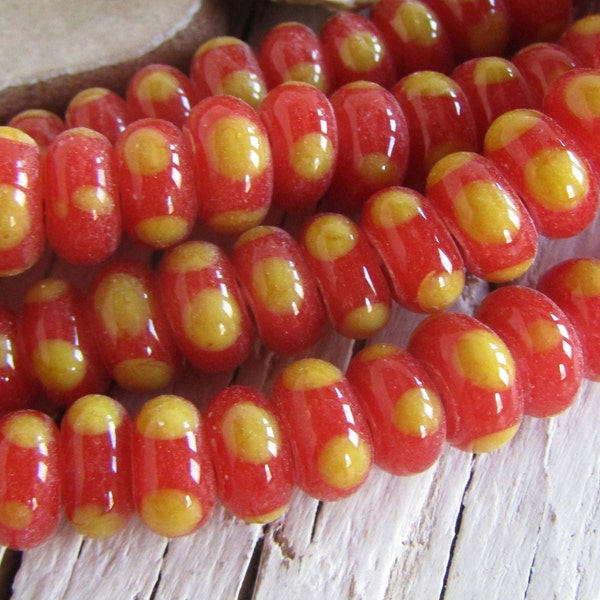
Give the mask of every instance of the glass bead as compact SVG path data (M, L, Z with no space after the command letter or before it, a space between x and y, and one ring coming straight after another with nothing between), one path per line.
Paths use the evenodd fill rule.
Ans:
M34 139L40 150L41 155L44 155L49 145L56 136L64 130L66 126L63 120L57 115L50 111L42 109L30 109L21 112L13 117L7 125L16 128L26 133Z
M577 20L569 26L560 38L559 43L574 55L579 62L579 66L591 68L600 68L600 14L591 14Z

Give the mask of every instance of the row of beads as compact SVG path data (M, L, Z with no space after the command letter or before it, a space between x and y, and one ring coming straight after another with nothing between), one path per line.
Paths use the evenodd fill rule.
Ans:
M466 451L487 452L506 444L518 430L524 414L539 417L554 415L570 407L580 386L588 358L598 354L599 334L588 333L600 312L600 260L578 259L558 264L543 276L540 286L563 304L565 312L540 290L511 285L500 288L486 298L473 317L448 311L425 318L411 335L407 352L392 344L373 344L360 351L351 361L345 376L331 363L318 359L297 359L280 372L268 397L253 388L237 385L226 388L211 398L202 417L196 405L177 395L160 395L146 402L132 422L123 406L108 396L88 395L78 398L64 414L60 431L48 416L33 410L14 411L0 420L0 544L23 550L43 543L56 528L63 506L65 515L80 534L97 539L115 535L136 511L145 525L160 536L175 537L193 533L209 519L217 499L235 516L257 524L278 519L287 509L296 486L316 499L337 500L354 493L365 481L373 464L397 476L423 472L436 462L446 442Z

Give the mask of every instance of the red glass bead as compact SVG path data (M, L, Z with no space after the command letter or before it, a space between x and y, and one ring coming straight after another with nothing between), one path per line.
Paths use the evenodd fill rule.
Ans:
M189 139L173 124L162 119L148 118L138 120L127 127L117 141L116 150L123 223L124 229L131 238L138 242L157 249L171 246L187 238L196 222L197 212L196 192L193 167L193 157Z
M141 263L120 260L108 263L99 271L91 285L87 298L97 345L107 368L118 384L125 389L136 392L154 392L166 386L173 378L181 363L181 358L176 346L160 300L155 277L151 270Z
M560 38L559 42L576 57L582 67L595 68L600 68L600 14L594 14L580 18L569 26Z
M379 255L384 265L395 301L412 311L428 313L446 309L460 297L465 284L465 269L463 260L452 237L428 199L410 188L387 188L376 193L367 201L361 216L360 226Z
M327 97L312 85L296 82L289 82L278 86L270 91L262 103L259 112L267 131L271 147L274 174L273 203L287 210L297 210L313 207L329 187L335 170L338 150L337 125L333 109Z
M74 96L69 103L65 113L65 120L68 128L85 127L105 135L113 145L130 120L128 105L124 99L114 92L105 88L95 87L83 90Z
M534 42L554 42L569 25L573 16L573 0L545 0L542 4L536 0L504 0L509 14L511 31L510 30L513 47L519 48Z
M557 44L540 42L526 46L512 57L512 61L519 70L525 79L529 88L533 108L541 110L544 97L555 80L565 72L577 67L577 62L573 54L563 47Z
M526 205L540 234L548 237L559 238L574 236L584 230L594 219L598 205L598 183L590 164L575 143L554 120L538 111L523 109L508 112L495 120L488 130L484 143L485 155L495 162Z
M19 325L24 351L31 374L40 385L46 397L57 404L65 406L69 405L82 395L90 393L104 393L107 389L110 381L98 352L88 316L83 295L70 283L65 280L56 278L42 279L28 289L19 318Z
M190 79L180 70L172 66L164 64L152 64L141 67L128 82L126 93L126 100L128 104L132 120L147 117L163 119L172 123L178 127L182 127L197 99L195 89Z
M10 413L0 420L0 544L15 550L25 550L39 546L50 537L58 525L60 517L60 476L61 472L59 442L59 432L53 421L45 414L31 410L23 410Z
M513 280L524 274L532 264L536 256L538 244L538 234L532 219L517 194L493 162L479 154L462 152L448 155L437 163L430 172L427 181L427 195L460 246L467 270L481 278L496 283L501 283Z
M545 295L533 289L514 285L500 288L488 295L478 307L475 316L495 331L503 340L509 349L517 365L517 376L521 381L524 399L524 414L536 417L546 417L555 415L567 409L573 402L581 383L584 369L582 348L573 326L563 311Z
M391 93L380 86L369 82L354 82L339 88L330 98L338 125L339 148L337 165L332 182L326 196L332 209L341 212L358 212L371 194L380 189L399 184L403 181L407 168L409 153L409 134L406 119L397 101Z
M253 338L253 330L241 292L237 283L233 266L224 251L209 242L189 241L170 249L164 256L159 268L159 282L164 308L174 333L177 344L191 364L206 372L231 370L240 365L249 355Z
M514 359L501 338L485 325L472 317L460 313L443 312L429 317L420 323L413 333L408 345L408 351L425 364L440 394L446 413L448 442L459 449L478 453L492 451L505 444L511 439L519 428L523 412L523 395L516 377Z
M16 275L28 269L35 264L42 254L45 243L45 235L43 219L43 203L40 176L40 153L36 143L29 135L13 127L0 127L0 276Z
M452 72L451 76L463 90L468 99L473 112L480 142L482 141L487 129L495 118L511 110L521 108L528 108L532 107L532 101L526 81L515 65L508 60L498 57L484 57L471 59L461 64Z
M150 530L159 535L171 538L187 535L199 529L208 519L212 513L216 496L213 466L210 461L200 412L191 402L178 396L170 395L161 395L146 402L135 418L132 447L134 504L141 519Z
M234 245L231 256L237 277L244 291L263 344L275 353L293 355L307 350L319 340L324 331L326 321L324 309L315 279L306 262L296 241L285 230L274 227L260 226L241 235Z
M7 125L16 128L26 133L34 139L40 149L42 155L45 153L48 146L56 136L64 130L66 126L64 122L59 116L52 112L42 109L30 109L21 112L13 117Z
M466 96L457 83L444 74L430 71L420 71L409 75L400 80L391 90L405 115L408 127L410 149L407 170L404 185L423 191L427 174L433 165L444 156L452 152L463 151L478 151L478 134L473 113Z
M68 409L61 422L61 445L63 453L62 484L63 505L66 517L80 534L92 538L105 538L114 535L123 529L133 514L131 454L131 421L123 406L108 396L94 394L83 396L75 401Z
M409 475L425 471L437 460L444 446L446 429L444 410L434 385L424 366L402 349L392 344L376 344L367 347L354 356L349 365L346 375L353 387L369 421L370 428L373 433L374 457L375 463L381 468L396 475Z
M326 361L308 358L293 362L281 372L274 385L271 398L280 417L283 433L290 441L298 486L311 496L323 500L337 500L348 496L357 490L365 481L371 469L373 457L371 434L353 388L338 368Z
M389 50L392 54L396 68L396 74L398 78L417 71L426 70L449 73L455 65L452 46L447 32L429 3L416 0L380 0L372 6L370 18L379 30Z
M585 377L595 381L600 381L600 330L597 325L600 321L600 260L593 258L576 258L564 261L547 270L539 280L537 288L553 300L566 314L574 326L583 348L585 368Z
M294 469L289 444L282 432L278 419L267 397L257 390L237 385L228 387L211 399L205 414L205 421L207 442L215 472L217 495L224 507L236 516L249 522L262 524L276 520L287 510L294 490Z
M335 330L347 337L357 339L369 338L383 328L389 319L391 308L391 293L380 266L378 257L369 244L365 235L353 221L342 215L331 213L320 213L308 220L301 233L299 241L308 262L316 277L330 323Z
M258 62L269 90L284 82L293 81L305 82L314 86L325 94L329 94L332 89L331 78L325 58L320 38L311 28L301 22L284 22L274 27L267 32L260 45L257 56Z
M55 253L73 264L87 265L99 263L112 255L120 244L122 230L121 211L114 148L105 136L88 128L79 127L65 131L57 136L48 149L45 161L45 217L47 237Z
M320 35L324 53L333 78L332 89L336 89L343 85L356 81L369 81L380 85L385 88L390 87L396 78L395 65L383 37L373 22L361 14L347 11L340 11L332 16L325 22Z
M231 96L215 96L202 101L194 107L185 126L192 140L197 184L199 218L212 229L223 234L238 234L261 223L269 210L273 188L273 165L270 147L266 130L256 111L242 100Z
M220 36L211 39L201 45L192 58L190 69L190 77L196 88L200 100L213 95L229 95L242 99L256 109L266 94L267 88L257 58L249 45L243 41L231 36Z

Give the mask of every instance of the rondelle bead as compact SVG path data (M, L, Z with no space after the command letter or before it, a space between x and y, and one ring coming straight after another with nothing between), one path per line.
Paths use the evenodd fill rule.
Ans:
M321 338L326 322L325 311L314 276L302 255L299 245L286 230L269 226L260 226L246 232L239 237L232 250L231 257L239 281L243 289L256 324L259 336L263 344L272 351L279 354L293 355L307 350Z
M266 128L270 144L273 164L273 203L287 210L297 210L311 208L319 201L330 185L336 166L338 146L337 124L332 106L326 96L312 85L299 82L287 82L269 91L259 110L259 114Z
M192 59L190 67L190 77L197 90L199 100L215 95L229 95L242 99L256 109L266 94L267 90L263 75L255 55L251 48L246 42L230 36L218 36L207 41L198 48Z
M192 108L197 102L196 91L190 79L180 70L172 66L164 64L149 64L138 70L128 82L126 93L126 99L132 120L148 117L163 119L172 123L178 127L182 127Z
M197 215L197 205L193 166L193 156L189 139L176 125L162 119L148 118L136 121L128 126L121 135L116 145L117 164L124 231L135 241L156 249L172 246L188 237L196 221Z
M93 87L80 91L70 101L65 113L65 120L68 128L85 127L94 130L105 135L113 145L130 120L128 105L124 99L116 93L108 89L100 87Z
M50 111L42 109L30 109L21 112L11 118L7 125L18 129L26 133L34 139L38 146L42 155L46 152L48 146L56 136L64 130L66 126L63 120L57 115Z
M368 242L366 237L359 227L349 218L336 213L320 213L309 219L304 226L300 235L299 242L309 265L316 277L330 323L335 330L347 337L357 339L370 338L385 326L389 318L391 310L391 295L389 287L381 269L378 257Z
M269 90L284 82L295 81L311 84L325 94L329 94L332 90L331 74L326 63L320 38L312 29L303 23L291 21L279 24L268 31L262 40L256 56Z
M87 295L88 304L97 345L107 368L117 383L126 390L137 392L154 392L161 389L171 381L181 365L181 357L177 348L160 300L154 273L144 264L123 260L117 260L106 264L95 277Z
M430 172L427 181L427 196L436 208L461 249L467 270L480 278L496 283L502 283L516 279L527 271L536 257L538 245L538 234L530 215L517 194L493 162L479 154L461 152L449 154L436 163Z
M23 410L10 413L0 420L0 544L15 550L27 550L38 546L45 542L55 531L60 519L60 479L62 471L60 463L59 436L58 428L48 415L33 410Z
M511 41L514 48L519 48L533 42L555 42L571 22L573 15L573 0L545 0L541 4L536 0L503 0L509 12Z
M263 524L276 520L287 510L294 490L294 468L288 441L282 432L277 415L267 397L257 390L245 386L235 385L224 389L210 400L205 413L205 426L207 443L215 472L217 495L224 507L237 517L249 522Z
M227 371L236 368L248 357L253 340L253 330L246 306L237 282L234 268L224 251L212 243L201 241L187 241L167 251L159 267L158 275L163 307L173 331L177 344L189 362L205 372Z
M47 278L39 281L31 286L25 295L19 319L19 327L24 352L31 375L41 387L44 395L54 403L67 407L82 395L90 393L103 393L107 390L110 380L102 362L88 316L84 297L74 285L63 279Z
M380 0L372 6L370 17L379 30L393 56L396 68L396 76L399 78L416 71L427 70L449 73L455 65L452 46L448 34L437 15L428 2L416 0Z
M336 89L343 85L356 81L369 81L380 85L386 88L390 86L396 78L395 65L383 37L373 22L366 17L358 13L347 11L340 11L327 19L320 33L324 53L333 79L332 88Z
M515 434L520 425L523 412L523 394L516 376L514 359L500 337L481 322L465 314L443 312L429 317L420 323L414 331L408 345L408 351L425 364L436 386L444 405L447 423L447 439L450 444L462 450L478 453L492 451L507 443Z
M425 471L437 460L445 444L446 430L444 410L434 385L424 366L407 352L392 344L381 343L368 346L355 355L349 365L346 374L368 419L373 436L374 460L379 467L395 475L409 475Z
M554 120L538 111L523 109L508 112L496 119L487 131L484 142L484 154L495 162L526 205L540 234L552 238L562 238L576 235L588 227L596 215L599 195L598 182L589 162L576 144Z
M307 358L293 362L280 373L273 387L271 398L281 419L282 432L290 441L294 461L297 485L309 495L317 499L333 501L347 497L354 492L364 483L371 469L373 457L371 436L365 416L359 405L353 388L337 367L323 360Z
M214 507L216 494L213 468L208 454L201 414L193 404L184 398L173 395L162 395L146 401L134 421L132 448L134 504L142 521L152 532L165 537L174 538L190 534L197 530L209 519Z
M569 26L560 38L559 43L572 53L577 59L581 67L596 68L600 68L600 14L590 14L579 19Z
M339 149L336 170L326 197L331 209L340 212L358 212L372 193L383 188L401 184L406 173L409 156L409 134L406 119L397 101L391 93L377 84L362 81L348 84L338 89L330 98L338 126Z
M475 316L498 334L508 347L517 365L517 377L521 380L524 402L524 414L535 417L546 417L555 415L565 410L573 403L582 381L584 369L582 348L574 327L562 310L545 295L533 289L514 285L510 285L495 290L484 299L475 312Z
M97 264L111 256L120 244L122 232L121 207L114 151L112 145L105 136L89 128L77 127L65 131L58 135L48 149L45 159L45 213L46 235L54 252L69 263L83 265Z
M396 187L377 191L367 202L361 214L360 226L382 260L392 292L394 300L404 307L416 312L431 313L448 308L461 296L465 282L465 266L457 247L448 230L427 198L410 188Z
M131 447L131 420L123 406L108 396L93 394L80 397L68 409L61 421L61 446L63 454L62 481L63 506L66 517L79 534L97 539L110 537L123 529L134 513L132 488Z
M594 381L600 381L600 330L597 325L600 321L600 260L593 258L575 258L566 260L550 268L543 274L538 283L537 288L555 302L566 314L574 326L583 348L585 368L585 377Z
M231 96L213 96L202 101L194 107L185 127L191 137L194 156L198 198L198 212L200 220L217 233L236 235L262 222L270 207L273 188L273 164L270 146L266 130L256 111L242 100Z
M455 81L443 74L431 71L419 71L406 76L394 85L391 91L398 102L406 118L409 135L409 157L404 185L423 192L427 174L433 165L444 156L452 152L478 150L478 134L472 110L465 94Z
M11 276L25 271L35 264L43 252L46 239L43 218L43 203L40 173L40 152L34 139L20 130L13 127L0 127L0 276Z

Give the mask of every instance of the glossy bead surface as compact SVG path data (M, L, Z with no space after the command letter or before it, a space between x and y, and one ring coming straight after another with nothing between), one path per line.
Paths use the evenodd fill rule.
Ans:
M156 534L171 538L187 535L199 529L208 519L212 513L215 502L215 489L214 472L208 453L200 412L192 403L182 397L171 395L160 395L146 402L136 417L134 423L132 449L134 502L139 516L145 525Z
M438 390L446 412L448 442L459 449L478 453L492 451L507 443L518 430L523 415L523 395L516 377L514 360L502 339L486 326L472 317L464 314L444 312L429 317L420 323L414 331L408 345L408 351L425 364Z
M397 187L383 190L374 194L367 202L361 214L360 226L379 255L385 267L395 302L413 311L430 313L449 308L460 296L465 284L465 269L463 260L448 230L427 198L410 188Z
M480 278L497 283L511 281L524 274L532 264L537 254L538 236L534 223L519 197L493 162L478 154L461 152L447 155L437 163L430 172L427 181L427 196L438 211L460 247L467 269Z
M215 96L202 101L194 107L186 124L192 143L196 173L198 200L198 213L200 220L213 230L220 233L236 235L262 222L270 207L273 188L273 165L271 151L266 130L256 111L243 101L231 96Z
M236 242L231 253L231 259L253 315L261 342L274 353L294 355L307 350L319 340L324 331L326 321L325 312L314 276L302 255L299 245L285 230L275 227L259 226L241 235Z
M290 441L295 467L297 485L312 497L324 500L336 500L349 496L363 484L371 469L373 453L370 431L353 389L340 370L330 363L319 359L303 359L292 363L281 372L274 385L271 398L281 419L282 431Z
M21 112L16 115L9 121L7 125L18 129L26 133L34 139L40 149L41 154L44 154L48 146L56 136L64 130L66 126L63 120L56 113L42 109L30 109Z
M40 175L40 154L36 143L30 136L18 129L11 127L0 127L0 276L16 275L28 269L35 264L42 254L46 239L43 220L43 202Z
M358 399L368 419L373 436L375 465L395 475L408 475L425 471L437 460L444 446L446 429L444 410L440 399L424 366L402 349L392 344L381 343L368 346L353 357L349 365L346 375L356 392Z
M138 120L127 127L116 144L117 163L123 223L124 229L132 239L147 246L158 249L171 246L187 238L196 222L197 212L196 192L194 178L192 149L188 138L173 124L162 119L147 118Z
M595 68L600 67L600 14L592 14L581 18L570 25L563 34L560 39L560 44L574 54L582 67Z
M225 508L237 517L253 523L266 523L278 519L287 509L294 490L293 462L288 441L283 434L278 419L267 397L257 390L237 385L228 387L212 398L207 407L205 417L207 443L214 467L218 498Z
M573 0L545 0L542 4L535 0L504 0L509 13L511 28L511 40L514 47L518 48L534 42L553 42L557 40L563 31L567 28L573 17Z
M177 344L191 364L204 371L210 372L231 370L240 365L248 357L253 339L253 331L246 307L237 282L234 268L224 251L214 244L201 241L189 241L170 249L165 255L159 267L159 282L163 306L175 336Z
M164 313L154 275L150 269L141 263L120 260L111 262L101 269L93 281L87 296L88 304L97 344L106 367L119 385L125 389L136 392L154 392L166 386L172 379L181 365L181 357L175 345L167 319Z
M117 172L114 152L111 144L105 136L93 130L83 127L70 129L57 136L48 149L45 162L45 218L47 237L55 253L70 263L84 265L96 264L110 257L116 250L121 240L122 224Z
M598 183L590 164L575 143L554 120L538 111L524 109L511 111L496 119L486 133L484 144L484 154L495 162L526 205L540 234L553 238L561 238L573 236L584 230L594 219L598 205Z
M80 534L95 539L110 537L123 529L133 514L131 454L131 421L124 407L108 396L94 394L80 397L68 409L61 421L61 445L63 454L62 491L65 516Z
M31 549L44 543L56 529L60 518L60 480L61 472L59 442L59 432L53 421L45 414L31 410L23 410L10 413L0 420L0 544L15 550Z
M366 237L357 225L347 217L333 213L320 213L307 221L300 235L299 242L309 265L316 277L330 323L336 331L349 338L361 339L371 337L385 326L389 318L391 307L391 296L389 287L381 270L377 256L369 244Z
M535 417L548 417L562 412L572 404L582 381L584 369L582 348L573 326L562 310L545 295L533 289L514 285L500 288L489 294L477 308L475 316L495 331L503 340L511 352L517 367L517 375L521 380L524 399L524 414Z

